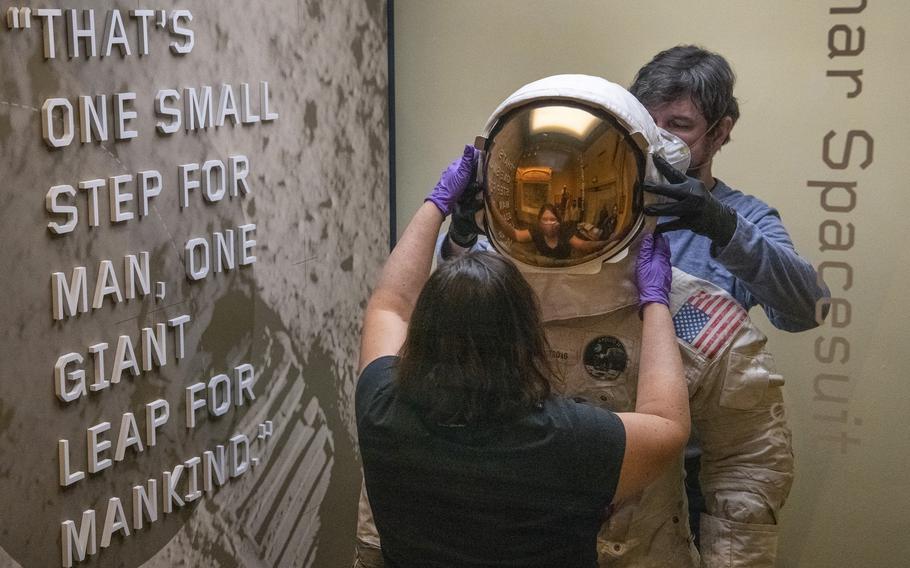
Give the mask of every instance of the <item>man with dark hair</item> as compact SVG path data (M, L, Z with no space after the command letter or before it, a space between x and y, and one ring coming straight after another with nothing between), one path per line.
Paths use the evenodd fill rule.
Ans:
M747 309L761 304L773 326L792 333L817 327L816 304L831 295L809 262L798 255L777 211L759 199L733 189L712 175L713 159L722 146L730 141L730 134L740 115L738 102L733 93L735 76L728 62L721 56L696 46L678 46L659 53L637 73L630 90L648 110L658 126L681 138L691 149L691 161L686 175L670 172L670 184L649 186L645 190L670 198L667 202L646 207L646 214L677 218L662 222L658 230L669 234L673 264L688 273L719 285Z
M673 266L722 287L747 310L760 304L774 326L790 333L817 327L816 306L831 295L812 266L797 253L777 211L756 197L742 193L713 177L712 166L715 155L730 139L730 134L740 115L738 101L734 95L735 75L728 62L720 55L696 46L677 46L659 53L638 71L630 90L648 110L658 126L681 138L691 149L691 163L685 175L656 158L655 163L670 183L662 185L645 186L645 190L669 198L666 202L645 207L645 214L663 216L657 230L666 233L670 240ZM698 545L700 517L706 509L699 485L700 449L694 439L686 453L686 483L690 512L690 522ZM775 518L749 519L753 523L774 524ZM827 304L823 304L822 317L827 314Z

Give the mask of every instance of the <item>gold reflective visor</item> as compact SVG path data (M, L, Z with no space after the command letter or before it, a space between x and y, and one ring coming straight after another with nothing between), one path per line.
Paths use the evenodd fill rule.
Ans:
M565 268L608 259L620 254L642 226L642 197L638 189L644 167L643 154L616 120L605 112L560 101L542 101L520 107L508 113L498 122L486 142L483 169L484 192L489 238L499 252L534 268Z

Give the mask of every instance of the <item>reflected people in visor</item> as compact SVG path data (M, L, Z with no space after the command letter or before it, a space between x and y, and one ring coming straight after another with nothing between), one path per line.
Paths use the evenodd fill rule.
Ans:
M644 156L622 127L605 112L560 101L527 104L505 115L494 128L486 142L482 177L490 240L500 252L523 264L545 268L565 268L597 260L602 262L620 253L642 226L642 197L638 187L642 178Z

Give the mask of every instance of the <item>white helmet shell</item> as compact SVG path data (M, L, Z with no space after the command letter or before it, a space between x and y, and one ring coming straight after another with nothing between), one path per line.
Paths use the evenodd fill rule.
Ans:
M651 183L660 183L664 180L653 164L652 155L660 155L678 170L686 172L690 159L690 149L680 138L656 126L653 119L643 105L626 89L601 77L578 74L563 74L546 77L524 85L504 100L490 116L484 129L483 137L487 138L503 116L517 108L530 103L544 100L573 102L601 108L623 125L647 158L645 180Z

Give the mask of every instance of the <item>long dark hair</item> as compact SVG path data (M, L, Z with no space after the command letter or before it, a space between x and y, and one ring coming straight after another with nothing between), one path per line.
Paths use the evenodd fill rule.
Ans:
M402 395L416 405L428 420L442 425L500 423L530 412L550 395L549 379L553 374L547 358L547 344L540 322L537 300L533 291L514 265L500 255L479 252L462 255L440 265L427 281L416 303L398 365L397 380Z

